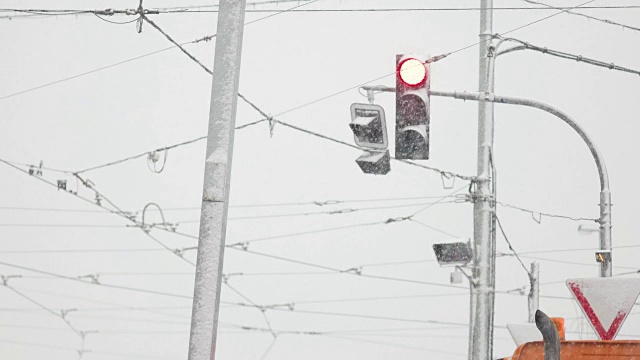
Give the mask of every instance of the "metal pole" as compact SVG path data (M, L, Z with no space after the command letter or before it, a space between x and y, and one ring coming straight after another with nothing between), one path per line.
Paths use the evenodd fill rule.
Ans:
M207 144L198 249L188 359L193 360L215 360L217 332L226 228L235 122L245 6L245 0L220 0L218 18Z
M600 225L600 249L610 254L609 258L605 257L600 264L600 277L612 277L612 237L611 230L612 226L611 221L611 196L608 177L604 161L592 142L587 138L585 133L572 121L564 121L574 128L587 143L596 161L600 177L601 190L600 195L600 215L598 221ZM498 41L493 51L496 55L489 58L490 64L489 68L491 80L493 79L495 68L495 61L498 56L514 51L524 49L533 49L529 46L519 46L498 52L498 49L503 42L512 39L502 39ZM557 116L562 117L552 111L548 111ZM528 106L533 105L521 104Z
M602 251L611 252L612 247L611 222L611 197L608 174L603 157L592 140L579 124L565 113L554 107L539 101L513 97L497 96L493 94L485 93L466 93L450 92L430 91L430 96L436 96L451 97L464 100L481 101L527 106L537 108L550 113L561 119L575 130L587 145L595 161L599 176L600 184L600 217L598 221L600 225L600 247ZM604 261L601 262L600 277L612 277L612 254L610 259L605 257Z
M536 312L539 308L539 264L535 262L531 262L530 279L530 291L528 297L528 302L529 314L528 323L535 323L535 316Z
M476 360L490 360L492 356L493 323L494 315L494 283L495 254L492 234L495 224L495 220L493 212L494 202L491 184L491 154L494 136L493 103L480 100L478 108L478 160L476 185L474 193L474 250L473 273L471 308L472 314L470 321L471 326L469 359ZM489 50L491 45L492 33L492 16L493 0L481 0L479 44L479 92L489 94L493 93L493 78L490 72Z

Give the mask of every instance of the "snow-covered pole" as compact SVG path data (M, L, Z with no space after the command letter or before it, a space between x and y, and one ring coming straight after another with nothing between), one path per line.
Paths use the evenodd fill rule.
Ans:
M209 121L204 177L199 238L188 357L189 360L214 360L215 356L226 229L236 110L245 9L245 0L220 0L218 17Z
M492 359L494 309L495 293L495 239L494 235L495 223L494 209L495 203L492 182L492 156L494 137L494 120L493 103L480 98L478 105L477 176L473 193L474 205L473 215L474 233L473 247L474 251L472 272L474 281L471 285L469 356L469 360L488 360ZM493 35L492 28L493 0L480 0L479 57L479 81L478 92L492 95L494 83L493 74L490 70L490 60L492 56L492 43Z

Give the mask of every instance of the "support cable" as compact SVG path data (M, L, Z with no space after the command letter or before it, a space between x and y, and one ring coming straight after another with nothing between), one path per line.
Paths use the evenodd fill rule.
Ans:
M527 274L530 280L534 279L533 278L533 274L530 271L525 265L516 251L513 247L505 232L497 215L498 214L494 214L496 221L505 241L506 241L510 250L517 259L520 264Z
M588 64L609 69L633 74L640 75L640 71L633 69L620 66L613 63L608 63L598 60L585 57L581 55L577 55L534 45L524 41L513 38L503 38L499 36L495 36L503 41L515 42L521 45L503 50L498 52L495 56L499 56L510 52L527 49L536 51L545 54Z

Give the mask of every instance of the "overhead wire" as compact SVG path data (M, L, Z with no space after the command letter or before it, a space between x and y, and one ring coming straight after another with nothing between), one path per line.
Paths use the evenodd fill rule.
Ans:
M0 96L0 100L2 100L36 90L63 82L87 75L93 73L117 66L166 51L175 49L175 45L170 47L164 48L137 56L118 62L75 75L65 78L57 80L34 87L6 95ZM278 13L276 13L260 18L245 23L245 26L251 24L255 23L286 12L289 10L285 9ZM196 43L204 41L209 41L217 35L213 34L196 40L180 43L181 46L191 43ZM312 0L291 8L294 9L320 0Z
M491 7L487 8L475 7L426 7L418 8L414 7L394 8L389 7L383 8L334 8L312 9L301 9L288 11L291 13L375 13L398 12L459 12L488 10L501 11L517 11L552 10L561 10L566 7L515 7ZM188 8L172 10L166 10L162 8L153 8L161 14L218 13L218 10L193 10ZM587 6L580 8L587 10L613 10L617 9L621 10L640 9L639 5L604 5L602 6ZM280 10L272 9L246 9L246 13L264 13L277 12Z
M633 26L631 26L617 22L607 19L592 16L568 10L567 9L566 13L571 15L583 17L592 20L608 24L622 27L624 29L628 29L636 31L640 31L640 28ZM541 5L548 8L553 9L559 10L560 8L553 6L547 4L542 2L530 0L521 0L531 4L537 5ZM620 5L630 9L629 5ZM637 6L633 4L633 8L637 8Z
M0 265L29 272L41 274L85 284L122 290L142 293L186 299L192 300L191 296L147 289L137 288L113 284L110 284L99 282L88 281L75 277L63 275L52 272L16 264L0 261Z
M96 196L96 202L72 192L66 192L64 193L69 194L86 202L90 203L103 209L112 214L114 214L133 223L137 227L149 238L155 242L163 248L179 258L183 261L195 267L195 263L188 259L187 259L178 251L171 248L154 236L142 226L139 222L127 215L128 213L122 210L103 194L97 191L93 183L92 182L81 177L76 172L75 177L82 182L83 185L94 192ZM35 176L29 175L29 173L15 165L11 164L0 158L0 162L4 163L13 168L23 173L33 177L53 187L59 188L57 185L39 176ZM108 208L101 204L100 200L104 200L114 208L112 209ZM160 226L155 228L162 229ZM168 228L164 230L170 231Z
M389 202L402 201L411 201L435 199L439 199L443 196L426 196L404 197L380 198L358 199L341 199L321 200L301 202L256 203L254 204L230 204L229 208L251 208L274 207L307 206L316 206L320 207L337 205L351 203ZM30 207L18 206L0 206L0 210L13 210L36 211L76 212L81 213L96 213L107 214L104 210L95 210L71 208ZM201 210L201 207L173 207L163 208L164 212L172 211ZM148 209L148 211L158 211L155 209ZM452 196L451 198L456 198Z
M577 217L562 215L542 212L530 210L525 208L513 205L498 201L496 203L504 207L521 211L527 213L531 214L533 216L537 215L540 216L565 219L575 221L582 221L599 222L599 220L595 218Z
M23 292L38 294L43 294L59 298L64 298L68 299L79 300L86 303L107 305L112 307L115 309L128 310L132 310L170 317L184 317L182 316L149 308L133 307L129 304L116 303L79 296L47 291L40 289L26 288L21 286L16 288ZM54 279L55 277L50 276L47 278ZM22 276L22 278L29 278L26 276Z
M373 13L396 12L473 12L485 10L500 11L527 11L550 10L562 10L568 7L557 7L538 2L527 0L522 0L528 3L538 5L526 7L521 6L491 7L486 8L478 7L405 7L333 8L301 9L291 9L286 11L290 13ZM53 9L29 9L3 8L0 12L14 12L25 13L30 15L47 16L82 15L92 14L112 16L116 13L108 10L76 9L61 10ZM207 13L219 13L218 9L202 9L209 6L161 7L148 9L153 15L172 14ZM583 10L619 10L640 9L640 5L601 5L599 6L586 6L580 8ZM568 14L580 16L612 25L620 26L627 29L638 30L637 28L609 20L569 11ZM279 13L283 10L275 9L245 9L245 13ZM137 15L137 9L125 9L116 14L129 15ZM21 16L9 15L0 18L18 18ZM253 5L264 5L259 3L247 3L247 7Z
M294 308L280 307L269 308L269 310L287 312L291 312L307 314L323 315L341 317L348 317L364 319L368 319L414 323L426 324L463 326L468 326L468 324L449 321L431 320L408 318L402 318L382 316L359 314L335 312L330 312L310 310L306 310ZM252 307L254 306L249 304L238 303L239 306Z
M77 171L73 172L76 174L81 174L86 172L103 168L119 164L146 156L151 152L160 152L165 151L187 145L189 145L207 138L207 136L202 136L196 138L160 148L142 153L124 158L119 160L112 161L104 164L94 166Z
M102 70L152 55L161 52L175 48L175 46L173 46L132 58L84 73L38 86L15 93L0 97L1 100L55 84ZM359 87L363 85L386 77L395 74L390 73L384 75L341 91L332 94L305 104L300 105L285 111L281 112L273 116L278 116L307 106L334 96ZM564 10L546 17L540 19L502 33L503 35L534 24L565 12L585 5L596 0L591 0L586 2ZM483 42L477 42L475 43L441 55L434 57L427 61L435 62L455 53L457 53L478 45ZM189 43L196 43L211 40L215 35L206 36L200 39L182 43L179 45L185 45ZM285 12L289 10L283 10L282 12L273 14L269 16L245 23L245 26ZM317 1L317 0L312 1L299 5L298 7Z
M340 269L332 267L299 260L289 258L281 256L234 247L230 247L232 249L250 254L273 259L305 266L326 270L333 271L339 273L366 278L407 283L440 287L454 288L464 290L468 290L467 288L454 285L444 284L410 279L390 277L385 276L368 274L362 273L362 271L356 268L346 269Z

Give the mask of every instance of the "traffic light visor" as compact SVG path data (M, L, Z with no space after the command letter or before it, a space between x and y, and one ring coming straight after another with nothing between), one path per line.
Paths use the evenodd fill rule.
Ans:
M416 86L422 84L426 80L427 76L427 69L424 63L418 59L412 58L408 58L400 62L397 69L399 77L404 84L411 86Z

